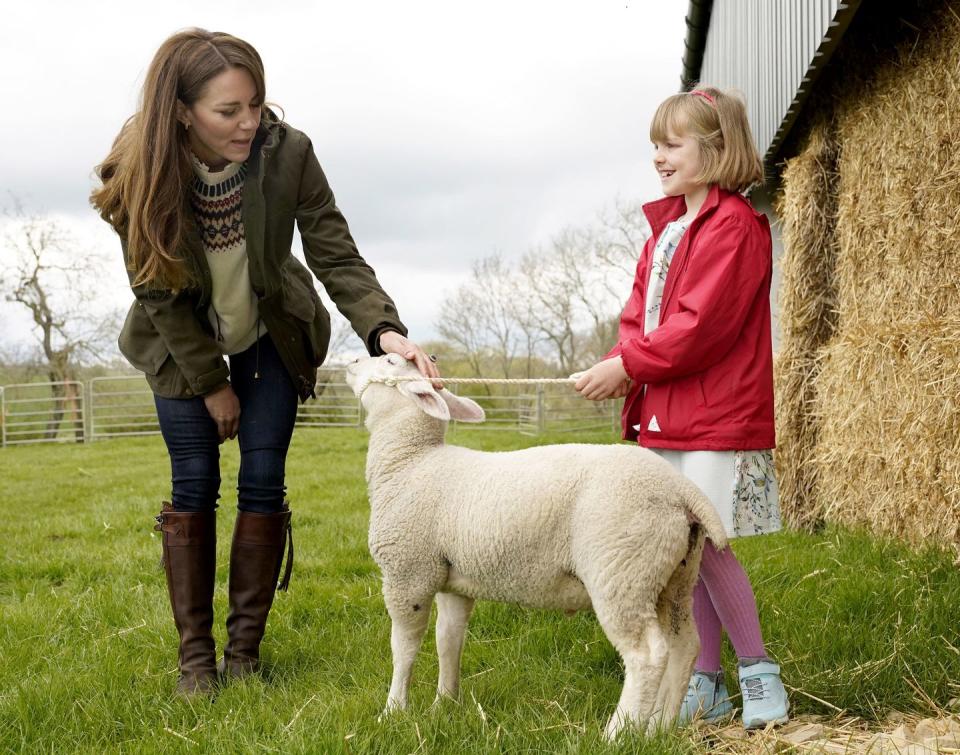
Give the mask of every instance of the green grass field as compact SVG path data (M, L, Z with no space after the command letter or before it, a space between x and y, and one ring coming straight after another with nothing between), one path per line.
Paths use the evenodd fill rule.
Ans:
M503 605L479 604L469 629L463 664L463 701L432 708L437 666L429 634L416 667L409 712L377 722L389 681L389 622L380 597L378 573L366 550L367 506L363 474L367 435L357 430L297 430L290 456L288 477L297 555L290 592L277 597L263 648L264 674L224 688L213 702L186 703L171 696L176 677L176 640L152 523L168 488L168 462L160 437L83 444L0 449L0 539L0 752L349 752L353 753L472 752L697 752L701 738L675 731L648 743L633 734L609 749L598 736L620 693L621 669L618 657L589 613L573 617ZM890 710L924 713L960 694L960 573L943 551L918 552L857 533L830 530L815 536L793 533L736 541L735 547L754 582L769 652L781 662L795 713L843 713L881 720ZM226 561L235 504L236 445L224 446L217 599L218 648L224 639ZM525 438L513 433L456 430L452 442L495 450L574 439L569 436ZM735 674L732 655L727 656L728 677Z

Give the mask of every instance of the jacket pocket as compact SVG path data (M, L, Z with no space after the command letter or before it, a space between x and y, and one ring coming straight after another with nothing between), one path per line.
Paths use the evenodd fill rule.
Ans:
M130 308L118 339L118 346L120 351L133 367L148 375L157 376L170 355L168 348L140 303L135 301Z
M310 273L294 258L289 258L281 268L282 288L282 307L287 313L304 322L310 322L314 319L317 309L320 304L318 295L314 287Z
M291 316L302 333L308 348L308 357L312 367L320 367L326 355L330 334L330 318L314 287L312 274L297 260L291 257L281 266L282 290L281 306L284 312Z

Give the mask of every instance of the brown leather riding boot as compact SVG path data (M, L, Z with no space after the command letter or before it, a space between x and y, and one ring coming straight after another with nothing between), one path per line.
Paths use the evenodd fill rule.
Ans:
M179 512L165 501L155 529L162 533L162 546L163 560L174 619L180 639L178 694L185 696L212 694L217 679L215 645L212 633L216 538L216 511L200 512Z
M259 669L259 649L276 590L287 590L293 563L293 547L290 510L285 502L283 511L272 514L263 514L238 511L231 551L229 586L229 614L226 622L228 639L219 669L222 675L228 677L242 677ZM277 585L286 544L290 545L283 580Z

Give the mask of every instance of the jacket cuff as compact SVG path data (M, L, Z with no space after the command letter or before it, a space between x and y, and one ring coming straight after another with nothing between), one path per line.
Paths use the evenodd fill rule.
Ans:
M621 362L624 369L631 381L635 384L641 384L647 381L638 379L635 369L635 365L631 363L632 361L632 355L620 348L618 354L614 354L608 355L608 359L619 355L621 358Z
M198 375L188 379L189 387L189 391L198 396L202 396L212 393L228 384L229 369L225 364L223 366L209 372Z
M601 361L613 358L617 356L622 356L622 347L620 343L618 343L603 357L602 357Z

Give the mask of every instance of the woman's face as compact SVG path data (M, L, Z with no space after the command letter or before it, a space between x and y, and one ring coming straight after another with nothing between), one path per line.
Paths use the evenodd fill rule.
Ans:
M667 196L676 196L689 194L701 187L695 180L700 174L702 169L699 145L695 138L686 135L681 136L669 130L664 141L655 143L654 166L660 177L662 189Z
M259 99L254 81L245 68L230 68L208 81L202 96L190 107L181 106L180 120L188 126L188 136L191 148L196 156L211 168L218 169L230 162L243 162L248 158L253 138L260 121L262 103Z

